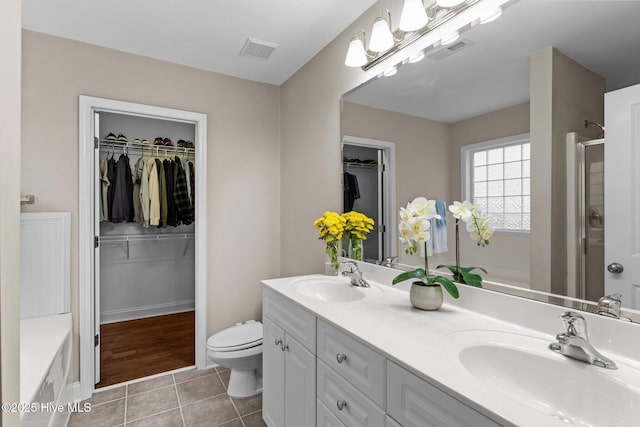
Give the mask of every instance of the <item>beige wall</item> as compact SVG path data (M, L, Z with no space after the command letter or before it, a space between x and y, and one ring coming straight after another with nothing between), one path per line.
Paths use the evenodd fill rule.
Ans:
M17 0L3 0L0 4L0 50L2 57L0 64L0 234L0 386L0 401L20 403L19 321L19 248L20 142L20 112L21 20L21 2ZM5 411L1 411L0 425L8 427L20 425L19 414Z
M597 137L598 130L584 128L584 120L593 120L603 123L605 83L604 79L553 48L547 48L532 55L530 60L531 126L531 163L532 223L531 260L531 282L536 289L561 294L566 293L567 261L566 252L566 133L574 131L591 138Z
M418 196L423 196L433 199L449 200L450 188L448 172L448 163L449 159L448 140L449 124L352 103L344 102L341 118L342 135L362 137L392 142L396 144L396 196L397 206L393 207L393 213L398 212L399 208ZM398 245L399 261L403 263L420 264L417 255L410 257L404 253L402 247ZM433 259L433 263L447 262L446 253Z
M82 94L201 112L208 114L207 209L208 243L207 333L212 333L239 321L261 317L261 279L280 276L280 180L279 87L236 78L33 32L23 31L22 149L22 193L35 194L37 203L26 209L37 211L70 211L72 215L72 307L74 314L74 349L78 347L78 95ZM71 381L78 381L78 351L74 353Z
M529 282L530 244L530 233L512 233L496 232L490 240L491 244L483 248L478 247L471 239L467 238L466 231L461 231L460 245L461 255L461 264L479 266L486 268L489 274L483 276L489 279L514 284L528 286ZM529 132L529 104L528 102L454 123L450 126L449 146L450 150L450 164L451 200L461 200L461 163L460 150L461 146Z

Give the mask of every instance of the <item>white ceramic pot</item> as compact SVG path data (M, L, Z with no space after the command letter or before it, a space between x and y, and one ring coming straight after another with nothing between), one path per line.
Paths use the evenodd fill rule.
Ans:
M431 311L439 309L443 303L443 298L442 287L439 285L426 286L421 282L413 282L410 291L410 300L413 306L419 309Z

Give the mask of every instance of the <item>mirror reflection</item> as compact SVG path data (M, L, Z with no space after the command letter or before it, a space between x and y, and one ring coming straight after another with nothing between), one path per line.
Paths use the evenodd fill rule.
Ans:
M461 264L486 268L485 279L558 295L593 301L608 293L607 281L610 274L605 265L606 244L607 212L616 208L617 195L603 195L608 165L615 164L615 159L606 157L607 141L604 131L604 94L640 83L640 29L635 18L640 15L640 2L616 1L563 1L521 0L507 6L499 20L487 25L477 25L463 32L458 40L428 49L422 62L402 64L395 76L375 78L344 95L341 116L345 166L344 173L357 175L358 183L376 196L358 198L347 208L364 209L385 227L365 249L365 258L379 261L396 254L400 263L420 266L420 257L402 254L395 232L398 209L418 195L446 202L469 200L491 215L496 230L488 247L480 247L462 230L460 238ZM454 219L448 214L446 249L433 255L433 264L452 264L455 256ZM392 147L394 161L385 166L386 175L378 168L359 168L352 163L376 158L385 151L375 145ZM623 294L622 306L633 308L631 295Z

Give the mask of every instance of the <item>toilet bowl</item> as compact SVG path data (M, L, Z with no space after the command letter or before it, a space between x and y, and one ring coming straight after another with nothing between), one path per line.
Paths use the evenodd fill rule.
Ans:
M262 392L262 346L263 340L262 323L251 320L222 330L211 336L206 343L208 357L221 366L231 369L230 377L227 394L232 397L249 397Z

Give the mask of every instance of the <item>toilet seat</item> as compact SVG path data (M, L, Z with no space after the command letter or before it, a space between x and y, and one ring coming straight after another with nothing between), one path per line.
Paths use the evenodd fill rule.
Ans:
M231 352L243 350L259 346L262 344L263 338L262 323L251 320L247 322L235 325L231 327L224 329L209 337L206 344L208 349L215 352Z

